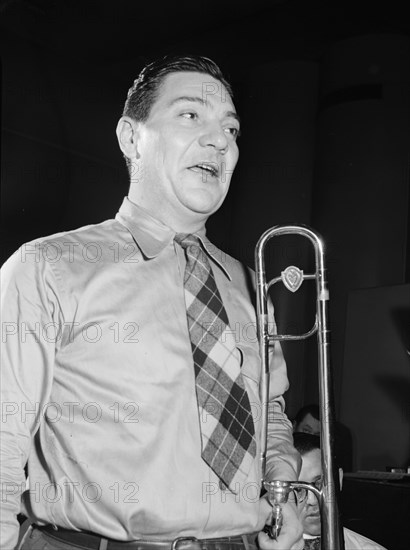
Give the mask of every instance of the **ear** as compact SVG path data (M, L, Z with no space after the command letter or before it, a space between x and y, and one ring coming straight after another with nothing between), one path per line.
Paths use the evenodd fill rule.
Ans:
M339 468L339 476L340 490L342 490L343 480L343 469L341 468Z
M130 160L134 159L139 158L138 147L139 130L139 126L138 122L127 116L122 116L117 125L116 132L120 148L124 155L130 159Z

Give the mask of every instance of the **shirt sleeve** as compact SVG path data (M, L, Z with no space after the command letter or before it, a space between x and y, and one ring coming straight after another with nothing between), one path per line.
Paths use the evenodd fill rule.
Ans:
M289 387L286 364L281 347L279 342L277 341L270 351L270 379L268 413L267 442L267 453L265 477L270 481L275 480L290 481L298 479L301 466L301 459L298 451L294 448L293 441L293 435L292 425L285 412L285 403L283 395ZM272 304L268 301L269 318L274 319L273 308Z
M17 542L19 527L17 515L20 511L21 495L25 488L25 474L24 469L29 453L32 439L38 428L50 395L56 343L55 331L62 321L58 317L59 306L55 291L55 282L49 265L42 257L39 245L25 245L8 259L1 269L1 310L2 320L1 389L2 415L0 429L1 468L0 472L1 508L1 548L13 548Z
M349 529L343 528L344 533L345 549L348 550L386 550L386 548L380 545L374 541Z

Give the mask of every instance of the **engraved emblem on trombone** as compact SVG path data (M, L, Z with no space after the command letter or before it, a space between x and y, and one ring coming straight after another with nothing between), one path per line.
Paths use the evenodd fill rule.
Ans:
M303 282L304 278L304 274L302 270L295 266L288 266L285 270L281 272L281 276L283 283L288 290L292 292L296 292L300 287Z

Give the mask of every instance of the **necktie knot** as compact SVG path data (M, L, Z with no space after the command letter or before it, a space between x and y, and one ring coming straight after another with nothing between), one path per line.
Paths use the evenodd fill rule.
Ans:
M189 234L180 233L176 234L174 239L182 248L186 250L190 247L194 246L200 248L200 241L198 237L192 234Z
M190 273L194 270L198 270L202 273L201 277L205 279L211 270L211 267L207 256L201 245L200 239L196 236L192 234L177 234L174 239L184 250L189 268ZM185 281L188 274L186 271L185 276Z

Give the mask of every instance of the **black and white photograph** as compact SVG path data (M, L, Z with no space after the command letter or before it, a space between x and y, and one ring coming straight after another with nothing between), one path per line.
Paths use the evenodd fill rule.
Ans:
M132 0L0 0L1 193L0 550L409 550L410 531L410 18L406 1L322 0L206 0L152 3Z

